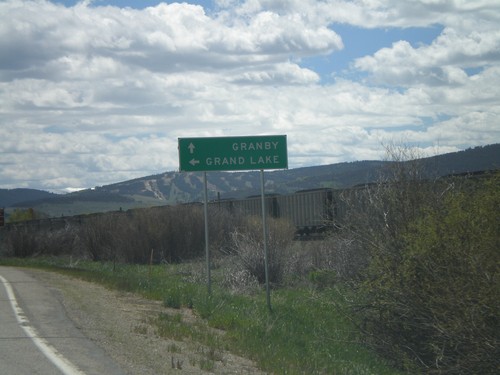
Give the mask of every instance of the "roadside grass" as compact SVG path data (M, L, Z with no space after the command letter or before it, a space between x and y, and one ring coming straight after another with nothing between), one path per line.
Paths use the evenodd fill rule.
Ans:
M272 311L268 310L264 291L250 295L235 294L217 286L218 275L223 269L214 270L214 281L211 295L207 291L207 286L202 280L199 264L157 265L129 265L81 261L75 263L66 258L34 258L30 259L0 259L0 264L42 268L99 283L111 288L137 293L147 298L163 301L164 305L173 309L174 313L163 313L151 319L158 336L199 343L206 358L198 365L209 371L215 361L224 362L223 351L229 351L255 361L263 371L278 374L396 374L400 373L379 357L364 344L363 336L349 317L349 310L340 287L335 288L315 289L310 286L276 289L271 292ZM189 309L200 318L194 321L187 321L181 312L184 308Z

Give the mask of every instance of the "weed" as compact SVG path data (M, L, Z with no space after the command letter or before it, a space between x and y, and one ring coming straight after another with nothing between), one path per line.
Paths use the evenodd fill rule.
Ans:
M148 334L148 326L146 325L140 324L133 326L132 332L137 334L146 335Z
M181 295L180 297L179 293L169 293L166 297L164 303L165 306L172 308L179 309L181 306Z
M323 289L327 287L330 287L334 285L337 279L337 273L333 271L325 270L319 270L317 271L311 271L309 275L309 278L312 283L317 287L321 289Z
M212 360L204 358L202 358L199 363L200 369L206 371L213 371L215 368L215 362Z
M173 343L168 346L168 351L171 353L181 353L182 351L181 347L174 343Z

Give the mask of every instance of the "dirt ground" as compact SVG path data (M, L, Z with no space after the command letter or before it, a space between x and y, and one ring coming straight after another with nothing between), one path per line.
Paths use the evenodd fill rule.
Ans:
M149 321L161 313L174 314L182 313L182 322L195 322L197 318L188 310L174 310L164 307L161 302L148 300L133 294L110 290L99 285L56 273L36 270L29 270L30 274L54 290L66 310L69 317L82 332L108 353L128 374L138 375L183 374L263 374L252 361L226 352L218 353L215 360L210 354L210 349L197 342L178 341L157 336L155 326Z

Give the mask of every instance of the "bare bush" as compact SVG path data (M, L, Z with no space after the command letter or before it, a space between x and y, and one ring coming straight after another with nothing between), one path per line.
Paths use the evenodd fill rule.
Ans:
M63 228L36 234L37 237L36 244L39 254L56 255L63 255L76 254L78 251L78 240L77 229L73 226L67 225Z
M227 288L236 294L250 294L259 289L259 282L256 276L251 273L247 268L241 268L239 261L233 261L234 256L229 256L227 264L224 267L222 283L222 286Z
M116 260L115 248L113 246L113 233L116 229L117 223L112 219L111 215L96 215L86 219L84 224L81 225L79 235L84 247L92 260L96 261L105 260Z
M316 270L333 271L337 281L345 281L358 280L360 276L366 268L368 264L368 257L364 248L356 241L342 233L333 233L323 240L313 244L310 252L312 260L312 269Z
M41 225L29 225L22 223L4 232L2 241L3 245L3 254L10 256L23 257L41 254L59 255L64 254L78 255L97 261L108 261L132 263L145 263L178 262L198 257L204 254L204 221L202 205L180 205L173 206L139 209L122 212L114 212L88 215L83 217L57 221L57 225L52 226L52 219ZM216 249L227 249L227 245L230 241L229 234L238 221L228 213L213 209L210 213L210 245Z
M6 256L23 257L28 257L40 255L68 255L76 253L78 246L77 230L73 226L67 225L60 228L37 230L28 226L18 225L3 233L3 239L4 253Z
M244 220L241 215L235 215L224 209L220 209L217 207L208 207L208 212L209 220L208 224L209 228L209 237L210 247L215 250L212 255L216 257L220 255L225 255L232 252L231 243L231 233L233 233L235 229L243 226Z
M262 223L259 217L248 217L245 221L245 226L236 229L231 233L232 251L238 263L261 283L265 283L265 261L263 235ZM268 249L268 268L269 282L279 284L283 281L287 267L288 255L287 250L292 240L295 229L292 224L284 220L270 218L268 221L269 226L267 247Z
M127 213L100 215L85 222L82 227L81 237L94 260L113 260L130 263L146 263L175 262L196 257L202 254L204 249L203 218L200 208L191 206L176 206L174 207L166 207L134 210Z
M19 227L15 227L6 233L4 238L6 251L6 255L11 256L18 257L22 258L31 256L37 253L37 242L36 233L30 231L26 228L21 226Z

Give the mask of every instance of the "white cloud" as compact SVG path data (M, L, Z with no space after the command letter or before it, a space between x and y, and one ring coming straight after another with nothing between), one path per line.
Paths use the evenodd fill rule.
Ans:
M427 152L437 140L446 151L483 144L499 142L498 123L500 115L500 33L497 26L500 20L500 4L496 1L466 1L324 0L281 0L217 1L214 12L208 13L201 7L184 3L163 4L141 10L125 9L85 2L69 8L45 1L10 1L0 2L0 154L0 187L30 186L54 190L101 185L177 168L177 137L284 133L288 135L290 167L383 157L382 143L403 137L413 140ZM332 60L345 44L335 32L336 22L369 28L381 28L443 25L443 31L431 44L415 45L401 41L355 61L352 68L355 73L363 72L363 80L338 79L331 84L322 84L320 73L301 65L301 59L328 54Z
M231 82L251 84L267 84L294 85L296 84L305 85L317 83L320 79L317 73L308 69L301 68L297 65L289 62L260 67L258 70L242 69L240 74L237 70L233 77L229 78Z
M452 85L465 83L467 76L465 69L473 67L486 67L497 64L500 59L500 32L496 26L491 25L491 28L481 32L474 30L469 33L449 28L445 28L443 32L431 45L414 48L406 41L395 42L392 47L379 50L372 56L367 56L356 60L355 68L372 73L374 82L403 86L409 86L417 84L434 85Z

